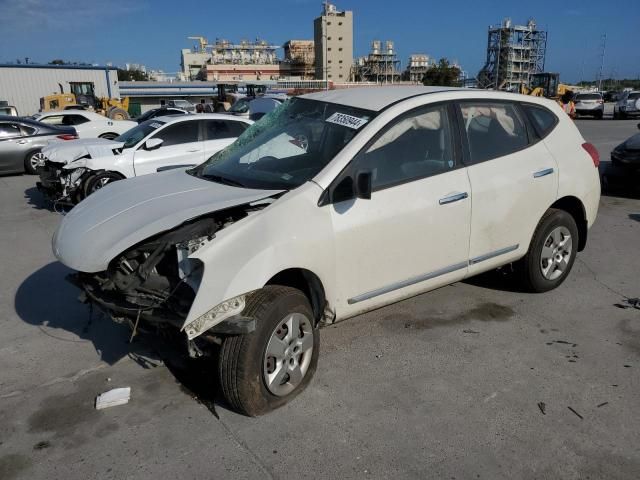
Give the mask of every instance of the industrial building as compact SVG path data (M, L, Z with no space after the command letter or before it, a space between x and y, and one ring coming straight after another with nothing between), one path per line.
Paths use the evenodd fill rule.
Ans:
M384 45L378 40L374 40L371 45L371 51L367 56L358 58L354 67L354 80L360 82L395 83L400 81L401 74L400 69L400 62L394 49L394 41L386 41Z
M117 71L116 67L106 66L50 65L23 64L19 65L9 64L0 64L0 99L16 107L20 115L30 115L37 112L40 108L40 98L49 95L63 92L69 93L69 82L90 82L94 84L95 94L99 97L120 98Z
M478 84L480 88L492 88L517 91L521 85L529 86L532 74L544 72L547 35L546 31L538 29L535 21L531 18L526 25L514 25L510 19L506 17L500 26L489 26L486 63L478 75Z
M435 62L429 55L423 54L414 54L409 57L406 69L403 74L403 80L412 82L413 83L422 83L424 77L427 71Z
M284 45L284 63L290 65L290 70L289 74L291 78L306 80L310 80L315 78L315 45L313 40L289 40Z
M315 64L316 79L340 82L348 82L351 78L351 71L353 60L353 15L351 11L338 11L335 5L324 2L322 14L314 20Z

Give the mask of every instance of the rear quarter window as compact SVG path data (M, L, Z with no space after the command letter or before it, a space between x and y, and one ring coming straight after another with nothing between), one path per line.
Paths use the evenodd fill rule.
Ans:
M628 99L631 100L636 100L640 98L640 92L636 92L634 93L630 93Z
M535 130L535 132L539 138L544 138L553 130L559 121L556 115L545 107L530 105L522 105L529 119Z

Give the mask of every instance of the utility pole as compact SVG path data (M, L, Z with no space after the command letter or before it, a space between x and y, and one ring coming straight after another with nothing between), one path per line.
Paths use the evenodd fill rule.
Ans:
M328 0L323 1L323 53L323 66L324 74L325 90L329 90L328 83L328 61L327 57L328 53L328 39L327 24L328 4Z
M601 62L598 77L598 91L602 91L602 80L604 64L606 47L606 33L602 35L601 52Z

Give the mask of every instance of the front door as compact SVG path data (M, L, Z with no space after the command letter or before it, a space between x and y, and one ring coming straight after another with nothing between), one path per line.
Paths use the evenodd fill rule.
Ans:
M160 147L153 150L146 150L144 144L136 150L134 158L134 168L136 176L153 173L165 168L194 166L204 162L204 152L203 143L200 139L199 120L187 120L171 124L157 131L146 140L162 138L163 142Z
M347 170L354 176L357 172L370 171L373 176L371 198L340 201L330 205L335 238L337 283L339 295L338 306L347 316L463 278L467 271L468 248L471 208L470 187L466 171L455 151L450 107L446 104L419 108L401 116L385 127L353 161Z
M19 124L12 122L0 122L0 172L11 172L23 170L23 163L27 153L29 146L30 139L27 137L23 137Z
M248 125L243 122L232 120L207 119L203 120L204 132L204 152L205 160L214 154L232 144L236 139L245 129Z

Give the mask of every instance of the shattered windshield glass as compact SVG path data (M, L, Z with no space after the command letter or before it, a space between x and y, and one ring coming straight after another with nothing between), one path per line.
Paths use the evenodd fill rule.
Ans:
M114 139L119 142L124 142L124 149L131 148L140 142L140 141L165 124L166 123L155 119L151 119L146 121L131 129Z
M288 190L299 186L312 178L340 152L344 146L352 140L361 128L375 116L376 112L302 98L294 98L272 111L250 127L231 145L188 173L213 181L249 188Z

